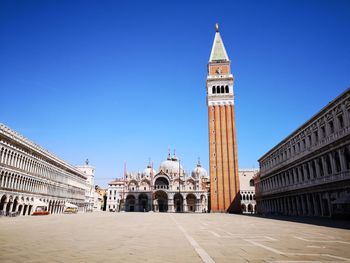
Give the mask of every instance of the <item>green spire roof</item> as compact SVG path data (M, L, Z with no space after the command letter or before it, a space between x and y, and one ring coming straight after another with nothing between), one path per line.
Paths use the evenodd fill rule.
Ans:
M220 34L218 30L218 25L216 28L216 32L212 48L210 57L209 62L222 61L229 61L229 59L225 48Z

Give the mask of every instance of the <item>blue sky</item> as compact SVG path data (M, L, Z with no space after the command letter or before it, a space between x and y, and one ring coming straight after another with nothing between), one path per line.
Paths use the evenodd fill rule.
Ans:
M221 34L232 63L232 71L235 77L235 99L239 164L241 168L258 167L257 159L298 127L350 85L350 1L342 1L129 1L0 1L0 93L1 102L0 121L72 164L81 164L87 157L96 168L96 183L104 186L112 178L122 176L124 160L131 171L143 170L151 157L156 167L166 158L168 148L175 148L186 170L191 171L199 157L208 170L207 114L205 85L207 65L215 32L215 23L219 21Z

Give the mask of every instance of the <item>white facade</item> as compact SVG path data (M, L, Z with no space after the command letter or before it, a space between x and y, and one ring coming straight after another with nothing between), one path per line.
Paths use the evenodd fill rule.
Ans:
M95 168L93 166L89 165L89 161L87 159L85 163L85 164L80 166L76 166L78 170L82 172L86 177L87 178L85 188L85 201L87 205L87 211L93 211L94 205L95 194L94 177Z
M299 216L341 217L346 216L350 217L350 88L329 103L309 120L260 158L260 173L256 178L256 188L258 212L264 214L279 214Z
M106 211L114 212L118 212L122 210L121 209L120 205L123 198L123 194L125 190L125 181L120 179L116 179L108 184L107 196Z
M107 210L114 211L136 211L145 212L149 211L160 212L208 212L208 192L206 187L208 183L209 178L206 170L198 163L191 174L186 174L178 159L175 155L171 157L169 154L167 159L161 163L158 172L149 165L142 173L126 173L124 180L120 180L112 181L109 185L107 196Z
M0 215L30 215L35 211L38 203L42 207L52 213L62 213L66 203L77 205L80 211L84 211L88 208L85 198L85 191L87 183L87 179L86 175L73 166L55 156L46 150L4 125L0 123Z
M254 177L258 174L259 170L260 169L240 169L239 171L240 185L240 196L242 213L255 213L256 211L255 191L254 182Z

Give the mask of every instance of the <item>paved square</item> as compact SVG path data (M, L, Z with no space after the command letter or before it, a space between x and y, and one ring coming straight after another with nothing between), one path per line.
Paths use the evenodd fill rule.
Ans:
M157 213L117 213L97 212L84 214L68 215L55 215L36 217L0 218L0 262L100 262L104 261L113 262L350 262L350 230L326 227L239 215L217 214L179 214Z

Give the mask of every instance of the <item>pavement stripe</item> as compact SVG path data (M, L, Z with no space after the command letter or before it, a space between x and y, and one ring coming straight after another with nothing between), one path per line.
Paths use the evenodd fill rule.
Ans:
M179 229L184 235L189 242L195 250L204 263L215 263L215 262L203 248L189 235L186 231L176 220L171 214L170 216L176 225Z
M304 241L308 242L312 242L327 243L337 243L346 244L350 244L350 242L348 242L337 240L312 240L303 238L296 236L294 236L294 238Z
M285 254L284 253L280 251L267 246L261 244L253 241L251 240L243 239L246 241L256 246L258 246L270 251L277 254L281 255Z

